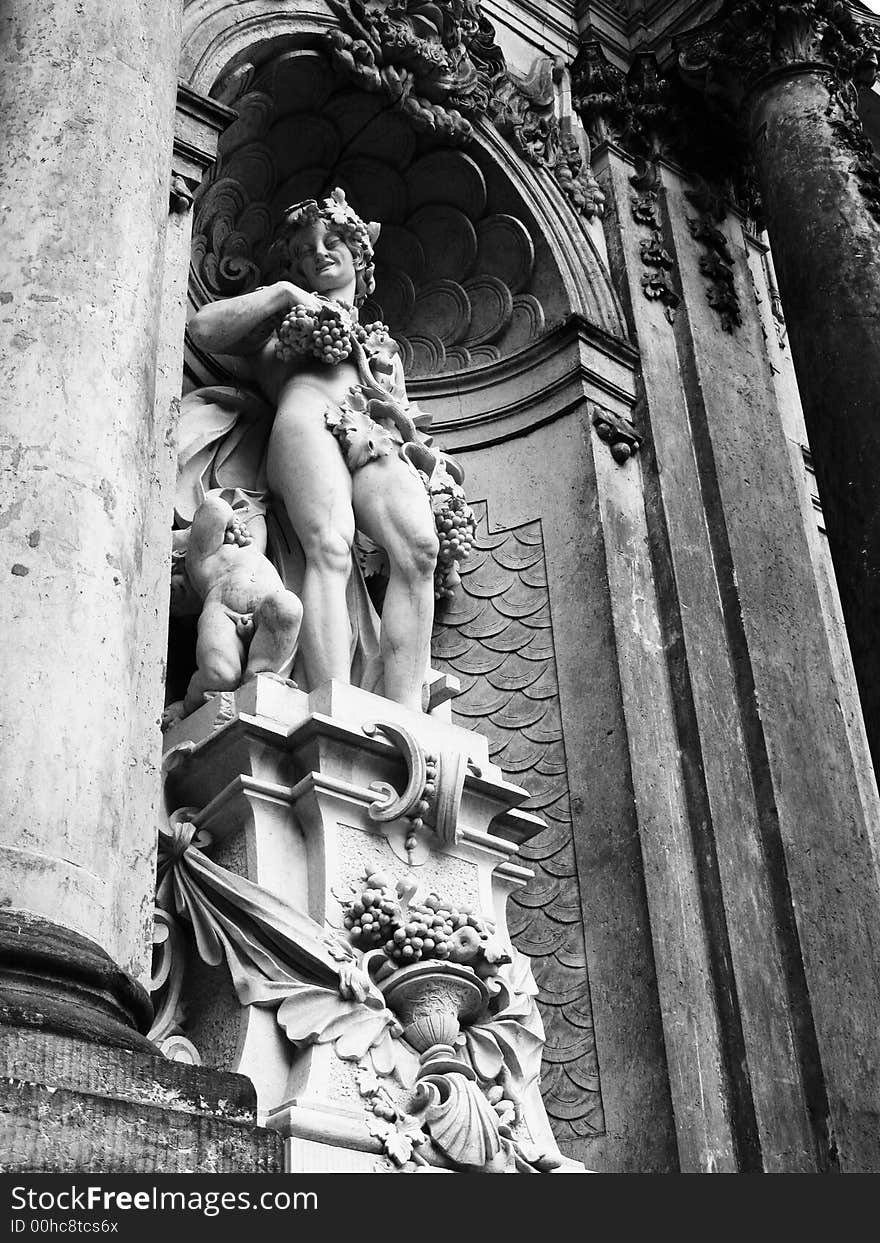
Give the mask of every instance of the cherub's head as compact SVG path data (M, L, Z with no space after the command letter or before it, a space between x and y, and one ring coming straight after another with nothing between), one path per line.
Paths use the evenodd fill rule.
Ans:
M283 231L291 267L291 274L317 293L334 292L320 288L321 284L339 282L348 269L347 260L340 254L336 272L330 264L322 272L323 260L316 266L314 260L315 245L332 253L344 247L350 256L355 278L355 305L360 306L375 288L374 263L374 246L379 234L379 224L362 220L347 203L344 192L337 187L321 202L311 199L295 204L285 212Z

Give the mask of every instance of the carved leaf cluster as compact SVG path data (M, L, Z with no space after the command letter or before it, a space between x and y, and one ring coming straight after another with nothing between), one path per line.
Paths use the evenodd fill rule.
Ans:
M564 127L554 112L555 98L552 75L553 63L550 58L539 58L528 77L514 77L512 70L500 75L493 82L493 93L489 106L489 116L517 153L535 167L548 170L578 213L590 218L603 215L605 197L592 174L589 164L589 149L585 133L581 144L569 123Z
M707 300L712 308L718 313L723 330L731 334L742 322L741 307L734 277L734 257L730 249L727 237L713 221L723 219L724 209L722 204L716 202L711 213L705 211L698 217L687 217L687 223L692 236L703 245L704 251L699 260L700 271L708 279ZM705 190L699 186L696 191L688 192L687 197L696 204L701 206L705 204Z
M631 209L634 220L650 230L650 234L639 242L641 261L648 270L642 275L641 284L644 296L650 300L662 303L667 321L672 324L680 299L666 275L674 270L674 261L663 245L657 190L650 188L631 198Z
M474 0L404 0L398 3L361 4L359 0L327 0L341 26L326 36L334 63L366 90L384 92L416 125L454 139L466 139L472 132L468 118L484 114L490 99L493 76L506 68L503 54L495 42L494 30Z
M452 705L457 722L466 728L477 729L489 738L491 757L511 778L532 791L528 806L547 820L548 828L523 847L523 860L535 870L535 879L512 899L509 922L515 946L531 957L546 1034L541 1089L555 1135L561 1141L600 1134L604 1127L586 962L579 889L572 844L572 820L540 522L531 522L511 530L490 532L485 505L479 505L474 551L462 572L462 593L440 614L434 633L433 658L436 665L458 675L463 689Z

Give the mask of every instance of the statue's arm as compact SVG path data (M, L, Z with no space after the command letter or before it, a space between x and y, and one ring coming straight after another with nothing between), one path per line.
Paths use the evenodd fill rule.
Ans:
M208 496L199 506L193 518L187 550L187 566L194 568L206 557L220 550L224 544L226 531L234 514L232 507L219 496Z
M319 302L314 295L288 281L280 281L249 293L217 301L202 307L188 323L188 333L194 345L206 351L230 354L251 354L261 348L280 319L296 305L305 305L317 309Z

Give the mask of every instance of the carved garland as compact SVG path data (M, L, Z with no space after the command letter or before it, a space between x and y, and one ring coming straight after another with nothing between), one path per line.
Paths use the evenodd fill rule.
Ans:
M693 237L703 245L704 252L699 261L700 270L708 279L707 300L720 319L722 329L731 334L742 322L741 308L734 275L734 259L726 236L718 226L727 212L722 196L714 191L704 182L699 182L696 188L685 192L689 201L700 210L699 217L687 217L688 226Z
M674 261L663 245L661 220L659 214L659 180L656 165L650 164L630 179L631 183L640 193L631 197L631 209L634 221L650 230L649 235L640 241L640 254L642 263L647 270L641 277L642 293L648 300L659 302L664 308L664 314L669 323L673 323L680 298L669 282L668 275L674 268Z

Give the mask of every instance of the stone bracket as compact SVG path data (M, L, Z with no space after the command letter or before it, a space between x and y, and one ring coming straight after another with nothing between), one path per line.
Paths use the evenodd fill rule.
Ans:
M616 462L622 465L639 449L642 439L633 424L627 420L600 407L591 406L592 423L599 438L608 444L612 455Z

